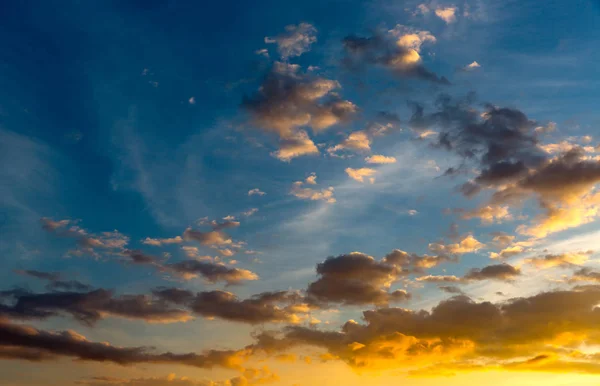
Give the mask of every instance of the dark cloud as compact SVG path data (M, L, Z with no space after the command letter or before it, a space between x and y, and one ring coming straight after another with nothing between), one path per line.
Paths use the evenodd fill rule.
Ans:
M15 294L13 304L0 304L0 314L15 319L40 319L67 314L90 326L107 315L142 320L152 323L165 323L190 320L189 311L173 308L163 302L157 301L146 295L125 295L115 296L112 291L99 289L87 292L64 292Z
M594 271L593 269L586 267L585 267L576 271L573 275L570 280L572 282L586 281L591 282L600 282L600 272Z
M521 274L521 270L505 263L503 264L492 265L482 268L474 268L469 270L464 276L460 277L452 275L429 275L416 278L416 281L420 282L443 283L449 283L466 284L474 281L491 280L499 280L510 281Z
M61 277L60 273L56 272L45 272L33 270L17 270L14 272L20 275L28 276L40 279L42 280L55 281L59 280Z
M460 295L464 294L462 290L458 287L454 286L439 286L438 288L444 292L446 293L453 294L460 294Z
M155 256L149 255L140 250L126 250L121 254L127 258L127 262L134 264L149 265L158 265L161 259Z
M405 274L403 270L395 265L382 261L377 261L370 256L357 252L335 257L330 257L317 265L318 280L310 284L307 289L307 298L318 303L341 303L349 305L374 304L379 305L406 300L410 297L406 291L398 290L391 292L389 290L390 285L397 280L399 276Z
M484 222L501 221L510 217L509 206L521 205L524 200L532 197L538 200L539 205L543 212L529 225L518 228L519 233L536 237L544 237L549 234L592 221L598 215L593 209L598 198L594 188L600 181L600 161L587 155L585 150L577 145L566 142L565 146L539 144L540 126L518 109L485 105L483 112L474 107L475 96L470 95L462 99L454 99L447 95L441 95L435 105L436 111L426 115L424 106L413 103L413 115L409 123L414 130L421 132L435 130L439 135L433 145L454 152L477 167L474 178L461 186L460 191L470 198L483 190L493 190L492 198L480 208L465 212L464 218L480 217ZM565 150L562 154L553 155L553 148Z
M247 299L242 300L233 294L225 291L216 290L214 291L200 292L190 301L190 307L193 312L208 318L218 318L231 321L253 324L282 322L297 323L306 318L309 308L301 302L301 296L295 293L291 293L286 291L262 293Z
M38 279L45 280L49 282L46 287L47 289L55 291L86 291L91 289L91 286L80 282L76 280L62 280L62 275L57 272L45 272L33 270L18 270L14 272L21 275L33 277Z
M464 279L468 281L475 280L511 280L522 273L519 269L512 266L504 263L504 264L493 265L487 266L481 269L475 268L470 270L465 274Z
M201 354L192 353L182 354L177 354L169 352L157 353L147 347L118 347L105 342L93 342L73 331L66 331L52 332L4 322L0 322L0 357L17 359L44 360L61 357L71 358L85 361L102 362L110 362L122 365L127 365L139 363L156 363L176 365L186 365L201 368L211 368L215 367L238 368L240 352L211 350Z
M342 62L348 69L359 69L366 65L374 65L383 67L398 75L430 81L438 84L449 85L450 83L444 76L440 77L423 66L421 57L419 53L422 44L428 42L435 42L435 38L427 32L422 31L418 34L407 31L403 32L395 29L386 33L382 32L370 37L348 36L343 39L343 45L346 55Z
M188 260L178 262L164 265L163 268L184 278L189 279L197 276L201 276L209 282L214 283L221 281L231 284L236 284L242 281L253 280L257 280L258 276L254 273L248 270L228 266L224 264L207 261Z
M152 292L159 298L178 305L184 305L196 314L208 318L217 318L232 321L252 324L285 322L290 323L296 323L306 318L309 309L299 293L286 291L272 292L267 292L255 295L247 299L241 299L229 292L219 290L194 293L190 291L173 288L159 288Z

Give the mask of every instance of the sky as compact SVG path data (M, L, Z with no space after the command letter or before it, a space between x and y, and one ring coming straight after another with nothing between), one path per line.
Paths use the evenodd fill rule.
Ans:
M131 0L123 1L25 1L0 3L0 384L9 386L66 385L102 386L407 385L597 385L600 381L600 139L599 86L600 3L594 0L328 1L231 1Z

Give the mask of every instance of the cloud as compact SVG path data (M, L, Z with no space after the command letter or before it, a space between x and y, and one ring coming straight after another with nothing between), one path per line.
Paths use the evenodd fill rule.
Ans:
M231 237L225 233L219 230L216 230L205 232L194 230L191 228L187 228L184 232L183 239L187 241L196 241L202 245L209 246L217 246L231 244Z
M436 42L436 38L430 32L415 30L402 25L398 25L389 31L379 33L370 37L347 36L342 42L346 53L343 63L350 69L358 69L367 65L373 65L385 68L393 73L401 76L421 79L440 84L450 84L445 77L439 77L434 73L425 68L422 64L422 59L420 53L423 44Z
M526 251L525 250L524 246L517 243L517 244L510 246L507 247L503 249L499 252L498 253L494 252L490 252L490 258L493 259L505 259L522 253Z
M310 50L311 45L317 41L316 32L317 34L317 29L309 23L301 23L297 25L289 25L285 27L285 32L275 37L265 37L264 42L270 44L276 44L279 53L282 59L286 60L291 57L299 56ZM260 53L263 54L262 49Z
M127 258L125 261L132 264L160 266L161 259L155 256L147 254L140 250L123 250L122 255Z
M184 305L197 315L210 319L216 318L231 321L251 324L272 323L297 323L308 318L309 307L302 302L302 297L298 293L289 291L267 292L258 294L246 299L241 299L229 292L218 290L194 293L190 291L173 288L159 288L153 291L154 295L167 302L179 305Z
M57 358L71 358L83 361L100 362L110 362L121 365L140 364L159 364L184 365L208 369L216 367L239 369L243 358L244 352L211 350L201 354L192 353L178 354L169 352L157 353L146 347L124 347L114 346L105 342L94 342L71 330L54 332L42 330L27 326L8 323L1 321L0 326L0 349L7 358L11 353L16 355L18 359L29 359L22 354L27 353L29 357L35 360L45 360Z
M508 206L501 206L487 205L471 210L458 210L459 213L462 213L462 219L468 219L479 218L483 224L500 223L504 221L513 219Z
M439 254L458 255L468 253L472 253L477 251L485 247L485 244L478 241L475 237L471 235L467 235L461 240L457 243L450 244L436 243L430 243L428 247L431 251Z
M484 190L492 190L491 198L480 210L465 212L468 217L480 216L485 221L503 220L507 215L507 206L516 206L532 197L537 199L542 212L531 225L524 225L517 229L522 234L542 238L552 233L571 228L591 221L599 215L596 204L600 201L600 197L593 189L600 180L600 161L588 156L581 147L575 147L557 156L552 156L541 147L538 138L538 125L519 110L488 105L483 113L472 107L473 96L455 100L446 95L441 95L436 104L439 111L426 115L422 106L413 103L414 112L410 122L413 129L419 131L433 127L441 129L434 145L452 151L478 167L477 176L462 186L460 191L469 198Z
M448 24L450 24L456 21L456 14L457 8L455 7L439 7L435 9L435 15L446 22Z
M458 287L454 286L439 286L438 288L444 292L446 293L453 294L458 294L462 295L464 294L462 290Z
M56 221L50 218L44 217L39 221L41 221L43 229L47 230L48 231L55 231L60 228L64 228L69 225L72 221L68 219L58 220Z
M177 262L164 265L164 269L170 272L180 276L188 280L196 277L201 276L210 283L215 283L221 281L231 284L237 284L243 281L249 281L258 280L258 275L248 270L230 267L225 264L205 261L188 260Z
M330 187L320 190L307 187L305 185L316 185L316 175L312 175L307 177L305 181L297 181L293 183L290 192L290 194L298 198L306 200L317 201L324 201L328 203L335 203L336 201L333 195L334 191L334 187Z
M576 271L570 279L571 282L587 281L590 282L600 282L600 272L593 271L592 269L587 267L584 267Z
M463 71L471 71L475 70L479 68L481 68L481 66L477 61L473 61L473 62L463 67Z
M282 161L289 161L292 159L300 156L318 154L319 152L317 147L305 131L298 131L279 140L279 150L272 153L272 155Z
M194 313L210 318L217 317L221 319L252 324L284 322L287 323L299 323L301 320L306 319L309 308L300 302L296 302L301 298L297 294L285 292L274 292L258 294L248 299L241 300L236 296L229 292L216 290L207 292L198 293L192 301L190 307ZM280 308L283 303L285 306Z
M433 255L420 255L403 251L403 250L396 249L386 255L384 259L386 263L401 267L408 272L415 273L420 273L427 269L434 268L441 264L449 262L457 262L456 258L445 254Z
M395 163L397 162L396 158L391 156L377 155L373 155L368 157L367 158L366 156L365 161L370 164L390 164Z
M508 264L500 264L496 265L491 265L480 269L476 268L469 270L463 277L459 277L452 275L429 275L416 278L416 282L447 283L467 284L474 281L491 280L497 280L510 281L521 274L520 270Z
M49 282L46 286L47 290L60 291L83 291L90 290L91 286L80 282L76 280L66 280L62 279L62 275L57 272L45 272L33 270L18 270L14 272L21 275L33 277L41 280L45 280Z
M77 385L98 386L163 386L168 384L170 386L248 386L268 383L278 381L279 377L265 366L260 369L245 369L242 375L222 381L202 380L193 380L188 377L178 377L176 374L172 373L164 377L153 377L125 379L105 376L85 378L76 382Z
M493 265L487 266L481 269L475 268L470 270L465 274L464 279L468 281L473 280L486 280L490 279L497 280L512 280L517 276L521 274L520 270L508 264L503 264Z
M257 213L258 212L258 208L250 208L249 210L242 212L242 215L246 217L249 217Z
M148 245L155 246L159 246L173 244L178 244L183 242L183 240L181 236L175 236L177 237L169 238L153 238L147 237L143 240L142 241L143 244Z
M10 305L0 304L0 314L11 318L24 319L43 319L64 314L68 314L83 323L91 325L107 316L118 317L143 320L150 323L167 323L187 321L191 318L188 311L171 308L144 295L125 295L115 296L113 292L103 289L98 289L87 292L55 292L35 294L31 293L13 294L14 303Z
M580 266L586 263L593 251L588 251L584 252L565 253L557 254L548 254L543 256L530 258L524 260L524 263L531 265L539 269L546 269L556 267L560 267L567 268L576 266Z
M310 127L316 134L334 125L349 121L358 108L352 102L342 99L333 91L341 87L337 81L331 80L300 72L300 66L279 62L275 62L264 80L257 93L252 97L244 98L242 105L250 114L254 125L265 131L277 134L280 139L280 149L273 155L282 160L287 161L299 156L318 153L317 147L303 128Z
M350 168L346 168L345 171L348 175L351 178L359 182L364 182L364 177L368 178L371 183L374 183L375 178L371 177L377 173L378 172L374 169L370 168L362 168L356 169Z
M255 188L248 191L248 196L258 195L261 196L265 195L266 193L257 188Z
M45 217L41 219L42 228L51 233L57 234L62 237L72 238L77 240L78 248L74 250L69 251L69 255L82 255L87 254L95 257L99 257L101 252L112 252L125 248L129 242L129 238L116 230L109 232L103 232L96 234L89 233L84 229L75 224L70 220L62 220L56 221Z
M430 311L383 307L363 312L364 325L351 320L345 323L339 331L323 330L299 326L288 327L279 334L266 333L258 337L254 349L272 353L287 351L295 347L308 345L326 350L328 354L361 371L400 370L408 374L414 374L417 369L424 375L440 375L436 370L451 368L459 370L463 367L468 370L475 362L479 370L492 369L497 366L507 370L525 370L545 360L540 353L551 354L566 360L577 358L583 363L591 364L596 363L596 357L582 354L577 348L582 344L596 344L599 338L595 331L598 320L597 304L600 300L600 291L591 289L544 292L530 297L509 299L497 304L489 302L476 302L461 294L441 302ZM512 366L523 358L537 358L519 369Z
M332 155L341 150L346 150L356 152L370 152L371 148L370 149L371 140L367 132L362 130L350 133L348 137L343 141L339 144L334 146L327 149L327 152Z
M348 305L374 304L378 305L408 300L410 296L406 291L402 290L389 291L390 285L406 272L385 260L377 261L372 257L359 252L327 258L324 262L317 264L318 280L310 284L307 289L307 295L308 299L317 303L340 303Z

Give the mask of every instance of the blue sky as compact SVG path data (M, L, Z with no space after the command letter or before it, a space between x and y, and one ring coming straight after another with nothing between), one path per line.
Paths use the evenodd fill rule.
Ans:
M194 292L227 290L244 299L267 291L299 291L324 330L337 329L348 319L360 320L362 311L385 304L358 300L351 294L313 293L310 284L328 276L315 268L329 257L340 256L340 266L359 252L396 271L393 282L373 283L389 297L396 290L406 291L408 297L399 307L428 310L450 295L439 288L444 282L475 301L505 302L547 291L573 291L573 282L592 280L596 259L598 158L598 55L600 4L596 1L400 1L205 2L157 1L26 1L0 4L1 87L0 98L0 216L1 290L20 288L30 293L46 293L45 282L22 271L51 272L115 294L146 294L153 303L157 287L175 287ZM96 325L84 325L62 308L50 317L6 319L41 329L78 331L89 339L124 346L153 346L162 351L189 352L215 347L233 349L252 344L257 324L227 320L219 324L191 312L192 322L153 324L105 311ZM62 374L66 359L44 367L51 376L24 382L21 374L36 365L26 361L0 361L0 368L11 385L93 382L85 379L105 372L103 365L92 361L69 376ZM224 279L202 274L191 279L175 264L196 261L244 278ZM125 386L144 376L137 369L110 367ZM394 265L388 256L395 249L414 254L409 267ZM515 269L507 274L467 274L490 266ZM428 256L439 260L421 270L416 262ZM150 375L159 380L173 371L157 367ZM143 263L133 261L132 250L150 258ZM284 368L280 384L293 384ZM189 376L216 379L195 369ZM233 375L215 370L218 380ZM177 373L191 371L178 362ZM259 328L280 328L268 321Z

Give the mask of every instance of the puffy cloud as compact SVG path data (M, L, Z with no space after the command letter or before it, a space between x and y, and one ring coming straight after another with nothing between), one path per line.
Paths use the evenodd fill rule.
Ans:
M324 201L328 203L335 203L336 201L333 195L334 193L334 188L330 187L322 189L316 189L304 186L307 185L316 185L316 175L312 175L307 177L305 181L297 181L293 183L290 192L290 194L298 198L306 200L317 201Z
M63 237L72 238L77 240L78 248L69 252L72 255L80 255L87 254L96 257L100 256L99 251L108 252L125 248L129 241L128 237L115 230L111 232L103 232L96 234L90 234L84 229L75 224L70 220L63 220L57 221L44 217L41 221L43 229Z
M375 178L371 176L376 175L377 171L375 169L369 168L362 168L356 169L350 168L346 168L345 171L348 175L351 178L359 182L364 182L364 178L368 178L371 183L374 183Z
M593 221L599 215L598 206L600 195L594 189L600 181L600 161L587 155L586 150L578 146L564 148L565 152L555 156L551 154L538 142L539 126L519 110L489 106L482 114L471 106L474 99L470 96L462 100L455 100L443 94L437 101L438 111L428 115L424 114L423 106L414 105L414 112L410 122L413 129L422 131L432 127L441 128L436 145L454 152L477 165L479 169L475 178L462 186L461 191L467 196L473 196L485 189L493 190L491 198L482 208L465 213L467 217L480 217L486 222L506 219L508 215L508 206L518 205L532 196L538 200L542 213L529 225L523 225L518 228L519 233L539 238Z
M337 152L342 150L346 150L360 152L369 152L370 150L371 139L366 131L357 131L350 133L347 138L339 144L335 146L331 147L327 149L328 153L333 155Z
M173 244L178 244L183 242L183 240L181 236L175 236L177 237L169 238L152 238L148 237L143 240L142 241L143 244L148 245L155 246L159 246Z
M521 274L520 270L508 264L504 263L504 264L493 265L487 266L481 269L475 268L470 270L465 274L464 279L468 281L475 280L486 280L490 279L499 280L512 280L517 276Z
M317 41L316 32L317 34L317 29L309 23L301 23L297 25L289 25L285 27L285 32L275 37L265 37L265 43L276 44L279 53L282 59L286 60L291 57L299 56L310 50L310 46ZM261 49L261 54L263 53Z
M280 149L273 155L282 160L287 161L299 156L318 153L318 149L303 127L309 127L315 132L319 132L336 124L348 121L357 110L356 106L351 102L340 99L334 91L340 88L340 84L335 81L299 72L299 66L276 61L255 96L244 99L242 106L251 114L254 124L265 131L276 133L280 139Z
M248 196L258 195L261 196L265 195L266 193L257 188L254 188L248 191Z
M539 269L544 269L556 267L567 267L580 266L587 262L593 251L588 251L584 252L579 252L555 254L548 254L543 256L530 258L524 260L524 263L532 265Z
M515 238L515 236L504 232L492 232L491 234L493 237L492 242L496 245L500 247L505 247L511 244Z
M258 280L258 276L249 270L230 267L224 264L206 261L188 260L177 262L164 265L164 269L180 276L186 279L189 279L201 276L209 282L212 283L223 281L229 284L236 284L242 281L254 280Z
M523 253L525 250L524 246L517 243L517 244L509 246L503 249L499 252L498 253L494 252L490 252L490 258L493 259L504 259Z
M396 158L391 156L378 155L374 155L365 158L365 161L370 164L390 164L395 163L397 162Z
M419 273L426 269L433 268L443 263L450 262L457 262L456 258L444 254L436 255L420 255L406 252L402 250L396 249L384 256L384 262L400 267L401 267L408 272L415 272Z
M319 150L312 140L305 131L301 130L288 135L284 138L280 139L279 144L279 150L271 154L282 161L289 161L294 158L306 155L318 154Z
M14 353L18 359L27 359L42 360L58 358L71 358L84 361L101 362L110 362L121 365L140 364L158 364L185 365L200 368L208 368L221 367L239 369L244 359L245 352L211 350L201 354L193 353L178 354L169 352L159 353L153 351L146 347L123 347L115 346L105 342L94 342L71 330L53 332L22 325L17 325L0 321L0 350L5 358ZM22 354L28 354L28 358Z
M477 251L485 247L485 244L481 243L472 235L467 235L461 240L457 243L450 244L436 243L430 243L428 247L432 252L440 254L459 255L467 253L472 253Z
M418 370L425 374L434 375L447 366L456 370L472 368L474 363L482 370L500 365L506 370L524 370L523 366L517 369L512 365L526 358L536 358L528 365L541 364L547 359L539 354L551 354L569 360L577 358L583 363L592 364L597 361L596 357L578 352L576 348L583 344L594 345L600 340L596 327L600 317L596 306L600 300L600 292L596 289L546 292L526 298L515 298L496 304L489 302L476 302L465 296L456 296L441 302L430 311L383 307L363 312L364 325L351 320L345 323L339 332L297 326L286 328L281 334L265 333L257 339L254 349L272 353L291 350L295 347L308 345L326 350L331 355L358 369L375 371L397 369L414 374Z
M209 246L216 246L230 244L232 243L230 236L219 230L215 230L206 232L199 231L189 228L184 231L183 236L184 240L191 241L196 241L202 245Z
M319 303L340 303L348 305L374 304L378 305L407 300L410 294L403 290L389 291L390 287L400 276L406 274L403 269L384 260L378 261L372 257L359 252L352 253L328 258L323 262L317 265L318 280L310 284L307 289L307 296L309 300Z
M473 61L473 62L467 65L462 69L465 71L472 71L478 68L481 68L481 66L477 61Z
M457 8L455 7L439 7L435 9L435 15L446 22L448 24L450 24L456 21L456 16Z
M64 228L69 225L72 221L68 219L60 220L54 221L56 220L54 220L50 218L45 217L41 218L42 227L46 230L50 231L54 231L60 228Z
M134 264L160 266L161 259L155 256L147 254L140 250L126 250L121 253L127 258L126 262Z
M584 281L593 282L600 282L600 272L594 271L590 268L586 267L583 267L575 272L569 281L574 282Z
M510 220L513 218L510 212L508 206L501 206L487 205L471 210L459 210L460 213L462 213L462 218L466 219L479 218L483 224L499 223L506 220Z
M367 64L381 66L401 76L417 78L441 84L450 84L445 77L439 77L434 73L425 68L422 64L422 59L420 55L421 46L426 43L434 43L437 39L427 31L419 31L400 25L391 30L369 37L348 36L342 41L347 55L343 62L350 68L359 68Z

